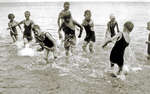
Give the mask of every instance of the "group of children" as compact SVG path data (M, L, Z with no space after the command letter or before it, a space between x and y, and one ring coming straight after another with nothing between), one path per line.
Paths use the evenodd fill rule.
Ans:
M69 2L65 2L64 5L64 9L59 13L58 20L58 32L59 38L64 44L65 51L67 56L68 56L71 50L72 54L76 45L76 36L75 32L76 30L76 26L80 28L80 32L78 36L78 38L81 38L83 29L83 27L86 32L86 36L84 40L84 42L82 46L83 51L87 52L87 46L89 47L89 51L92 53L94 53L94 43L96 40L94 29L94 24L91 18L92 15L90 10L86 10L84 13L84 17L85 17L81 25L73 19L73 18L70 11L69 10L70 5ZM54 58L57 58L56 53L57 46L56 41L50 33L46 32L42 32L39 26L35 24L34 23L31 19L30 21L30 13L31 12L27 11L25 13L25 20L22 21L18 23L19 22L14 21L15 16L13 14L9 14L8 17L10 20L10 22L8 24L10 30L10 34L13 39L14 43L17 39L17 35L18 36L16 28L16 26L19 26L20 30L22 31L21 27L20 27L21 24L25 24L24 25L23 39L28 42L32 41L33 37L32 36L32 31L33 31L36 41L41 47L41 48L37 50L41 51L45 49L46 49L47 53L46 58L48 61L48 55L50 51L53 52L54 56ZM111 51L110 57L111 67L112 69L114 66L114 64L117 64L119 68L118 73L119 74L120 74L123 68L124 62L124 53L127 46L128 48L128 46L130 42L130 32L133 30L134 26L132 22L130 21L125 22L124 25L123 32L120 32L119 29L118 24L115 19L115 16L111 15L110 18L110 20L107 25L106 37L109 37L105 42L102 47L104 48L107 44L113 41L116 41L114 46ZM61 30L62 31L64 32L64 40L63 38ZM117 32L115 32L115 28L117 28ZM146 43L150 44L150 40ZM149 31L150 29L150 25L148 29Z

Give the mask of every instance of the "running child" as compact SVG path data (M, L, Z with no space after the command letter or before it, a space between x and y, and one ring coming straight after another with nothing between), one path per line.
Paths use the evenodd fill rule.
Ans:
M72 54L73 52L73 48L75 47L76 43L75 27L76 26L78 26L80 29L80 33L78 37L79 39L81 37L82 31L83 29L81 25L76 22L76 21L71 18L71 16L70 12L66 12L66 15L65 13L63 20L64 18L64 21L61 25L58 30L59 38L60 39L62 39L61 28L64 32L65 37L64 42L64 47L66 52L66 56L68 56L71 49Z
M70 3L68 2L64 2L64 9L59 13L58 20L58 26L60 27L64 20L63 21L63 17L66 13L67 12L68 12L71 14L70 10L69 12L70 5Z
M57 58L56 53L56 41L52 36L50 33L46 32L41 32L41 30L39 26L38 25L34 25L32 30L33 30L34 33L36 37L35 37L38 41L39 45L41 46L44 51L45 48L46 52L46 59L45 57L46 61L48 61L49 52L52 52L55 59Z
M107 24L107 28L105 36L107 38L111 38L116 35L115 28L116 27L117 28L117 32L119 32L119 27L117 21L115 20L115 16L114 15L110 15L110 20Z
M148 41L146 41L146 44L148 44L147 53L148 53L148 57L146 58L150 59L150 33L149 33L148 37ZM148 22L147 25L147 30L149 30L150 31L150 22Z
M86 36L84 40L84 43L82 47L85 52L86 52L86 48L89 43L89 50L92 54L94 52L94 48L93 45L94 47L95 38L94 25L94 24L91 18L91 11L90 10L86 10L84 13L85 19L84 19L82 24L86 32Z
M118 76L122 71L124 63L124 52L126 48L126 46L127 48L130 42L130 33L133 29L134 28L134 24L132 22L128 21L126 23L125 21L123 32L121 32L116 35L109 40L107 41L106 42L102 47L104 48L107 44L115 40L116 40L116 42L114 46L111 51L110 56L111 68L115 67L114 66L114 64L117 64L119 68L118 73L117 72Z
M9 14L8 15L8 19L10 20L8 24L8 28L6 29L10 29L10 34L13 40L13 42L16 42L18 39L18 35L17 28L16 28L18 25L21 31L23 30L21 29L20 25L17 24L19 23L14 20L15 16L15 15L11 13Z
M23 38L25 41L26 43L26 39L28 42L32 41L33 37L32 36L32 28L34 24L34 23L30 18L30 12L29 11L25 11L24 16L25 14L25 20L22 21L18 24L24 24L24 27Z

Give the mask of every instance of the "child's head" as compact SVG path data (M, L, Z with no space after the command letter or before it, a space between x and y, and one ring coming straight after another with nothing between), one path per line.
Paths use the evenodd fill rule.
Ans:
M9 15L8 13L8 19L12 21L15 17L14 14L10 13Z
M35 35L38 36L39 36L40 29L39 25L34 25L32 29Z
M90 20L91 18L91 11L90 10L86 10L84 13L85 19Z
M69 23L68 22L70 21L71 17L71 16L70 12L66 12L63 17L65 22Z
M125 29L129 32L131 32L133 30L134 26L134 25L131 21L127 21L126 23L125 21L124 28Z
M150 22L148 22L147 25L147 30L149 30L150 32Z
M30 15L30 12L29 11L25 11L24 14L26 19L29 19Z
M70 4L69 2L64 2L64 10L69 10Z
M110 21L114 22L115 21L115 17L112 13L110 16Z

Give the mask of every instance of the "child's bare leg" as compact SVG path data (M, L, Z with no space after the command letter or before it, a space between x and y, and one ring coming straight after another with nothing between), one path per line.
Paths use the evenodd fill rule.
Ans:
M66 56L69 56L69 49L66 49Z
M70 43L67 41L65 41L64 44L65 52L66 56L69 56L70 47Z
M46 55L45 60L48 62L49 50L46 50Z
M57 50L55 49L54 48L53 53L54 59L58 58L57 57L56 52L57 54Z
M86 47L87 49L88 42L84 42L82 48L84 52L87 52Z
M91 53L94 53L94 43L91 41L89 44L89 49Z
M74 47L70 47L72 48L70 49L72 54L74 54Z
M114 69L114 63L111 62L110 67L111 67L111 71L115 70Z
M18 39L18 35L15 35L16 42Z
M13 42L16 42L16 39L14 35L11 36L13 40Z
M117 73L119 76L120 74L121 73L123 69L123 65L122 65L118 67L120 68L119 69Z

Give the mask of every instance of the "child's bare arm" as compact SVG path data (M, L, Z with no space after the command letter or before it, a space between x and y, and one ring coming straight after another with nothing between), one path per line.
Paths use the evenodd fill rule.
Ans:
M62 23L58 30L59 39L63 38L62 37L61 31L62 27L63 24Z
M117 33L118 32L120 32L119 29L118 23L116 22Z
M150 44L150 41L146 41L146 44Z
M59 13L57 21L58 26L60 27L62 25L60 24L61 16L63 14Z
M121 35L123 34L119 33L113 37L109 40L105 42L102 46L104 48L106 46L108 46L106 45L113 41L117 39L117 38L123 36Z
M13 30L12 29L12 25L11 27L10 23L8 23L8 28L6 29L11 31L10 32L14 34Z
M80 38L82 34L83 28L80 24L73 20L73 23L79 27L80 28L80 32L78 38Z
M107 26L107 30L110 31L110 25L108 21Z

